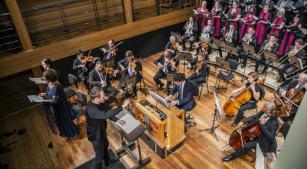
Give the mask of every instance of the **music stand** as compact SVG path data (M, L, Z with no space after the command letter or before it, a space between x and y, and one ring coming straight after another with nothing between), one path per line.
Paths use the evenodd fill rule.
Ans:
M166 108L169 109L170 106L166 100L160 95L152 91L149 91L149 94L153 97L156 102L156 109L157 107L158 102L159 103Z
M215 108L213 118L212 126L209 128L204 129L200 129L200 131L205 131L211 133L214 137L215 135L215 137L218 142L218 138L215 132L215 130L219 127L219 123L218 125L215 125L216 121L221 119L223 118L223 114L219 99L218 98L215 92L213 92L214 96L215 104Z
M179 60L183 60L184 62L183 66L184 64L184 72L185 74L186 61L191 61L193 57L193 55L191 53L187 52L179 52L178 56Z
M255 47L251 45L245 44L243 42L243 50L247 53L253 55L255 54Z
M231 71L231 68L229 62L222 58L218 57L216 57L216 62L219 67L221 67L221 69L218 74L221 73L222 73L222 69L225 69L227 71ZM215 83L214 88L217 89L219 88L220 78L217 78Z
M213 39L213 44L214 44L219 48L224 48L225 44L226 43L222 40L218 39Z
M303 65L302 60L295 56L293 56L289 55L289 62L291 63L297 68L301 70L304 68Z
M238 51L236 47L231 47L233 46L227 45L225 43L225 51L237 56L239 56Z
M114 67L115 61L114 62L114 57L111 58L107 60L103 60L102 63L106 68L108 65L109 69L110 67Z
M277 63L278 61L276 54L272 53L268 51L264 51L264 54L265 58L271 60L273 62Z

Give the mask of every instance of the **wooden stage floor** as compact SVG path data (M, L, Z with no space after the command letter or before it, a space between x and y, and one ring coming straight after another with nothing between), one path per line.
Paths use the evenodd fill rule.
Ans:
M27 109L21 113L1 121L0 126L1 132L24 128L27 130L26 134L20 136L14 135L10 137L1 138L1 143L3 146L11 143L10 147L12 151L0 155L0 160L9 165L9 168L16 169L53 169L57 168L64 169L70 169L78 166L93 158L94 154L92 147L86 137L85 126L81 126L81 132L79 136L71 140L67 141L57 136L51 134L42 107L38 105ZM233 129L230 125L234 119L227 118L220 122L220 126L216 131L218 138L218 142L212 134L198 130L211 127L214 108L213 88L211 87L209 94L204 86L201 98L197 101L197 105L193 112L197 123L196 127L189 128L184 144L178 149L166 158L162 159L157 155L146 145L141 140L142 153L151 158L151 162L144 168L177 169L181 168L186 169L196 168L203 169L253 169L256 163L252 162L255 153L250 153L247 155L227 163L222 162L221 158L229 154L229 152L220 150L228 143L228 139ZM157 68L152 62L161 55L155 54L142 60L143 68L143 74L148 88L155 89L153 78ZM233 83L229 84L227 90L222 89L217 92L222 105L228 99L233 89L242 86L241 77L236 75ZM110 127L108 127L110 145L112 149L120 147L120 141L118 133ZM214 85L216 80L215 71L213 67L209 79L209 87ZM126 156L120 159L126 166L132 166L134 162ZM272 99L272 96L266 88L266 100ZM47 145L51 140L54 145L54 149L49 149ZM282 144L282 137L278 136L278 142ZM181 64L180 71L184 70ZM254 110L249 113L255 113ZM224 149L229 150L227 146Z

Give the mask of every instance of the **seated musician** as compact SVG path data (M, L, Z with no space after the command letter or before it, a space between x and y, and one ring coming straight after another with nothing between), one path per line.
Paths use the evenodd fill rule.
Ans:
M158 72L155 74L153 78L156 84L158 89L161 90L162 90L164 84L162 83L160 79L164 78L164 80L167 76L167 73L175 73L176 71L176 65L173 63L171 61L172 58L171 53L169 50L165 50L163 55L158 59L155 61L154 62L159 68ZM169 87L171 83L170 81L167 81L166 91L168 95L169 93Z
M73 71L76 71L77 76L79 79L80 80L85 84L87 88L89 88L88 81L88 73L89 71L86 64L86 61L83 60L85 56L84 55L84 54L80 49L77 54L77 58L75 60L74 58L73 65Z
M111 40L108 40L108 44L101 48L102 54L102 59L104 60L108 60L112 58L115 58L117 54L118 48L114 48L115 44L114 40L113 39L109 39Z
M257 114L244 119L238 125L238 127L243 127L243 125L258 121L258 122L260 126L261 133L257 138L246 143L243 147L227 156L222 159L224 162L228 162L233 160L243 155L247 154L250 150L254 149L255 151L256 147L257 143L258 143L263 153L267 156L269 163L270 166L270 162L276 160L276 152L277 146L276 139L275 137L278 126L278 120L274 110L275 110L275 104L271 102L267 102L264 107L263 110L258 113Z
M131 50L129 50L125 52L125 58L120 60L121 61L117 62L117 65L122 73L123 72L128 68L130 58L134 57L134 56Z
M169 40L166 45L165 48L166 49L168 49L171 53L172 56L176 56L178 48L178 44L177 40L174 36L170 36Z
M122 87L127 87L129 81L131 84L131 86L133 90L133 95L131 96L136 96L137 92L137 90L136 86L139 81L140 83L140 81L142 77L141 72L142 66L140 62L136 59L131 51L128 51L127 55L128 57L128 65L124 65L127 67L123 68L126 70L122 73L122 78L120 81Z
M205 60L204 59L203 55L198 55L198 59L196 64L194 68L194 72L195 71L189 78L188 76L188 80L192 81L199 85L200 84L206 82L207 77L208 71L207 73L208 69L208 66Z
M197 24L194 24L194 21L192 17L190 17L188 21L185 24L183 28L183 29L185 32L186 33L182 36L182 40L183 50L186 50L186 41L188 40L190 44L190 51L192 51L193 42L194 42L196 37L197 31Z
M95 69L92 70L89 74L89 84L93 87L95 86L102 87L105 92L110 98L114 98L117 92L115 88L112 87L109 82L110 79L106 69L101 60L100 60L96 62Z
M205 40L200 42L200 46L197 48L196 49L196 55L203 54L205 58L206 61L209 61L209 55L210 55L212 51L212 47L208 44L210 43L209 39L203 39Z
M191 111L196 105L196 103L193 96L194 96L195 87L189 80L185 79L185 74L181 73L177 73L174 78L175 83L174 92L166 97L165 99L168 101L171 101L171 105L181 109L184 109L186 114L187 111ZM185 128L185 132L187 130L186 126ZM186 119L185 117L185 121L186 123Z
M202 29L200 39L201 41L205 39L212 39L214 36L215 28L212 24L212 20L208 20L207 23L207 25Z
M285 59L281 65L280 65L278 70L279 74L278 82L281 82L285 80L284 74L291 74L291 73L296 71L298 69L291 63L290 62L288 58L290 54L292 56L294 55L299 51L302 49L303 41L302 39L298 39L297 41L296 39L295 45L290 47L290 51L286 54L288 55L286 61ZM296 57L301 60L303 65L305 65L307 62L307 57L305 56L306 54L304 48L303 51L298 55L294 57Z
M235 47L237 44L238 36L238 32L235 28L233 23L230 23L230 25L228 29L224 32L224 40L225 44L230 46ZM237 57L235 57L230 53L228 53L226 57L226 60L230 59L229 58L237 60Z
M242 39L242 44L246 44L248 45L255 46L256 44L256 38L254 34L254 29L253 27L249 27L248 31L246 33ZM247 58L249 54L245 53L244 49L243 51L243 46L239 49L238 53L239 51L240 56L243 60L243 64L242 67L245 67L247 62Z
M279 45L277 42L277 39L275 33L271 34L269 40L265 40L260 49L258 52L259 57L258 60L255 65L255 72L259 73L258 72L258 70L260 63L260 62L264 62L264 68L262 72L262 74L265 74L267 72L268 66L268 65L272 63L272 60L270 59L266 59L264 55L264 51L268 51L274 54L277 54L278 49Z
M263 98L265 94L264 91L261 86L257 83L258 79L259 78L257 73L253 72L252 72L248 74L247 83L243 86L240 88L233 91L233 95L235 95L242 92L243 91L247 90L251 90L252 94L251 100L241 106L239 109L234 122L233 121L232 127L235 127L244 117L244 112L247 110L255 109L257 106L257 102Z

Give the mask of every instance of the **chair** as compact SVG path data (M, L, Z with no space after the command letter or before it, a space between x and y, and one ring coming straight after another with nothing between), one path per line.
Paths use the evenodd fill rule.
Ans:
M70 85L75 85L75 86L78 90L78 78L72 74L68 74L67 77L68 81Z
M66 87L65 89L64 87L64 92L66 96L67 99L69 99L74 96L76 95L75 89L74 91L71 87Z
M206 77L206 81L200 84L199 83L200 89L198 97L198 101L199 100L202 93L203 87L205 83L207 87L207 91L209 94L209 86L208 81L209 83L208 79L209 81L210 69L209 65L208 64L207 69L206 74L207 72Z
M217 78L216 85L214 86L218 86L215 88L219 88L220 81L221 79L225 81L226 82L226 86L225 88L227 91L227 87L230 80L231 81L234 77L233 71L234 73L235 69L236 71L238 67L238 62L236 60L230 59L228 60L231 70L224 71L226 72L221 71L218 73Z

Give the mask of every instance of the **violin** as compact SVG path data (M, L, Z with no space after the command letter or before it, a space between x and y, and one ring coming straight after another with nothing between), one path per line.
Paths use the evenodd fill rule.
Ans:
M136 61L136 59L135 58L131 58L129 61L129 66L132 70L134 72L135 71L137 66Z

